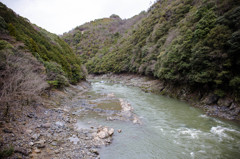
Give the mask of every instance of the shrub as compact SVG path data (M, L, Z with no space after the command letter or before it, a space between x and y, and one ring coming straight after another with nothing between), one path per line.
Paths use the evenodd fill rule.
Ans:
M4 19L4 18L0 16L0 31L3 32L7 29L7 24Z
M10 24L9 22L8 26L8 30L10 35L16 37L16 29L11 22Z
M238 76L236 77L235 77L230 81L229 85L232 87L236 88L240 90L240 77Z
M18 51L14 49L4 49L0 51L1 58L0 63L0 98L1 98L0 102L1 108L6 107L5 115L7 115L11 105L20 105L26 101L28 102L32 100L37 98L48 86L48 85L45 81L46 76L44 74L44 69L42 65L32 55Z
M10 49L14 47L6 41L4 40L0 40L0 50L6 49Z
M51 62L44 62L44 65L46 69L47 75L47 80L50 85L57 88L61 88L65 86L68 86L69 84L69 82L65 76L66 76L64 70L63 72L62 66L56 63L57 62L53 62L49 61Z
M14 148L11 146L8 148L4 149L0 151L0 158L6 158L11 156L14 152Z

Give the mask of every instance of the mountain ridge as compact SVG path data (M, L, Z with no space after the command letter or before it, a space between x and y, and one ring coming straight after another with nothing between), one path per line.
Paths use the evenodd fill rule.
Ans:
M204 1L188 0L180 1L158 0L149 9L145 16L141 18L138 23L132 25L127 32L116 38L115 42L102 49L101 48L89 53L90 57L85 58L84 62L89 72L95 74L118 73L130 73L151 76L162 81L166 84L166 88L160 91L163 95L167 92L171 95L167 88L178 87L183 91L187 89L188 94L195 94L194 100L208 101L204 98L213 99L217 99L211 102L203 102L203 104L217 105L218 98L231 98L234 102L239 103L240 99L240 74L239 70L240 58L238 54L240 50L239 18L240 12L240 5L239 1L231 0L213 1L215 0ZM182 95L181 91L177 94L172 88L172 96L177 97ZM91 49L87 41L86 46Z

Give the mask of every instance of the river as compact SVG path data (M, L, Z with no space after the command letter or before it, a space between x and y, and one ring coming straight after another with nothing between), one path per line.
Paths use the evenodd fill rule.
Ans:
M240 125L233 122L206 116L202 110L192 107L184 102L166 97L150 93L146 93L135 87L130 87L119 84L115 84L104 81L93 80L91 90L86 93L90 99L80 99L83 105L90 105L92 109L85 107L79 107L77 111L84 112L79 119L77 124L79 128L102 125L112 127L116 130L113 137L113 141L110 145L100 149L100 157L103 159L161 159L199 159L212 158L216 159L220 158L227 159L232 159L239 158L240 154ZM120 110L118 98L121 98L126 101L129 102L134 109L134 113L140 118L142 124L134 124L129 121L124 121L118 120L110 121L106 120L109 115L114 116L115 113ZM108 98L106 94L114 94L115 98ZM123 131L120 133L116 132L119 128ZM94 108L94 112L90 111ZM107 110L105 112L101 110Z

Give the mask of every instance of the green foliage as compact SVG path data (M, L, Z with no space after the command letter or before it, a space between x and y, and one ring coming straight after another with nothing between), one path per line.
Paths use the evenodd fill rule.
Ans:
M212 10L207 10L209 11L206 11L204 15L198 22L196 26L196 29L194 33L195 38L200 39L204 38L214 26L216 21L216 16Z
M6 158L11 156L14 152L14 148L12 146L6 149L1 150L0 153L0 158Z
M10 24L9 22L8 26L8 30L10 35L16 37L16 29L11 22Z
M107 54L106 50L109 50L113 45L118 43L118 41L127 30L140 19L146 15L143 11L141 14L132 18L128 20L122 20L119 16L115 15L111 15L110 18L108 18L98 19L77 27L68 33L64 33L62 37L70 46L76 50L77 54L79 54L82 59L83 63L88 63L87 61L92 58L96 56L98 58ZM100 71L105 73L105 70Z
M14 47L11 45L11 44L4 40L0 40L0 50L6 49L10 49Z
M236 88L240 90L240 77L238 76L236 77L235 77L230 81L229 85L232 87Z
M214 91L214 94L220 97L224 97L226 95L225 91L221 90L222 89L218 89Z
M4 19L4 18L0 16L0 32L4 32L7 28L7 24Z
M48 32L45 30L35 25L30 23L27 19L17 15L12 10L7 8L4 4L0 3L1 10L0 11L0 26L2 30L3 34L8 34L12 36L16 37L16 40L23 42L28 50L30 50L35 57L42 62L47 62L43 64L47 67L46 63L55 63L59 65L64 73L60 73L60 77L56 76L55 78L58 78L58 85L66 85L68 80L73 83L75 83L85 78L84 74L81 68L82 62L79 56L76 55L66 42L65 42L56 35ZM48 78L52 79L52 76ZM7 27L4 25L8 24ZM79 34L76 36L80 36Z
M227 45L226 41L230 38L231 34L231 30L226 26L222 25L217 25L212 29L211 30L207 36L205 40L205 45L207 45L213 49L221 49L221 50L226 48L227 46Z
M239 28L240 16L240 2L232 0L222 0L217 3L213 0L207 1L197 1L187 0L185 1L157 1L148 11L147 15L137 22L124 34L120 33L119 37L116 32L112 33L111 37L116 37L117 41L113 43L107 40L103 47L102 43L99 43L99 39L93 39L99 34L95 32L97 26L103 26L103 20L97 20L92 23L78 27L79 30L84 29L89 30L86 36L86 40L83 36L76 46L71 42L72 47L76 47L77 52L83 57L89 72L98 74L112 72L117 73L128 72L154 76L162 80L175 84L183 84L198 88L209 88L219 96L224 96L226 92L236 92L239 87L238 78L240 74L240 32ZM102 38L107 36L100 35ZM99 30L105 30L99 27ZM94 27L94 29L88 29Z
M62 87L67 86L69 85L68 81L65 76L66 76L64 70L63 72L62 66L58 64L55 62L44 62L44 65L46 69L47 75L48 79L47 77L48 83L52 86L53 86L57 88L61 88Z

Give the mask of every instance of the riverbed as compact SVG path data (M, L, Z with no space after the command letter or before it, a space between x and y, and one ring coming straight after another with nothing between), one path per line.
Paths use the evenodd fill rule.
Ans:
M151 93L145 93L139 88L98 80L91 80L92 88L85 94L89 99L78 99L81 103L81 107L76 107L75 110L79 115L77 126L80 128L86 128L95 127L102 125L115 128L115 132L113 138L113 142L109 145L100 149L100 157L103 159L118 159L152 158L161 159L172 158L170 159L179 158L189 159L194 158L238 158L240 154L240 125L233 122L206 116L202 110L192 107L186 103L181 101L158 95ZM121 109L119 102L120 98L130 104L133 109L134 114L138 117L141 122L135 124L131 121L123 120L109 120L109 116L114 117ZM121 129L121 134L116 131Z

